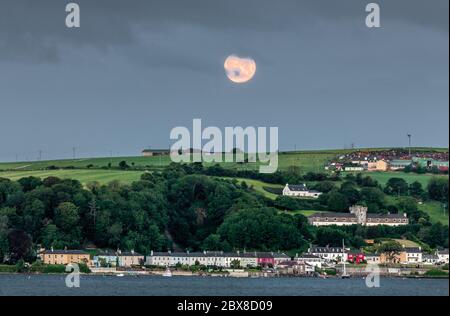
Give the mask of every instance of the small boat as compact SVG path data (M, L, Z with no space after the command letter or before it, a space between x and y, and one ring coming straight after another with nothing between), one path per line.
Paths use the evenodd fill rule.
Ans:
M122 273L118 274L115 276L120 277L124 277L124 274Z
M170 269L168 267L165 272L164 272L162 276L165 277L172 277L172 273Z

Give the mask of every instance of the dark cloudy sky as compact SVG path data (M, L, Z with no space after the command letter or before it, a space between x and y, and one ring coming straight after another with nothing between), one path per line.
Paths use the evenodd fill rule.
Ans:
M0 0L0 160L35 159L40 148L44 158L69 158L75 145L80 156L106 156L112 150L115 155L137 155L143 147L170 147L169 131L176 126L191 126L193 118L202 118L204 125L227 126L279 126L280 149L342 148L354 142L358 146L404 146L407 142L406 133L412 133L414 145L448 147L448 89L448 0L400 0L376 1L381 7L381 29L370 29L365 26L365 5L372 1L354 0L330 1L310 0L78 0L81 10L81 29L65 28L65 5L70 1L56 0ZM229 54L253 57L257 64L257 73L252 81L244 85L233 84L225 76L222 63Z

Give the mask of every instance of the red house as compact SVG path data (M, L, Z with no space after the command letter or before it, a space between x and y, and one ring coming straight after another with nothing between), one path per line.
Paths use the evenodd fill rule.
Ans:
M257 263L258 265L263 267L272 266L272 267L275 266L275 261L274 257L272 253L266 253L261 252L257 253Z
M348 257L347 261L350 261L348 262L359 264L365 261L365 255L361 253L348 253L347 257Z

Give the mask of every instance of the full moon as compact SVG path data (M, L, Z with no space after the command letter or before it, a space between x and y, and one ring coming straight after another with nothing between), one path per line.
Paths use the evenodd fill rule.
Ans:
M244 58L241 58L235 55L230 55L225 61L224 66L227 76L232 82L237 83L244 83L250 81L254 76L256 72L256 63L253 59L248 57Z

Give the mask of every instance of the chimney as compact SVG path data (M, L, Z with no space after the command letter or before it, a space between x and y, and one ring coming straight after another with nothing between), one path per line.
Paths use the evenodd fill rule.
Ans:
M188 251L190 250L185 251L187 252L187 254L191 253Z
M154 253L152 249L150 255L153 256L153 252Z
M403 215L406 219L407 217L407 213L404 213Z
M51 248L51 252L55 251L54 250L53 245Z
M207 253L207 251L205 249L203 253L204 253L205 256Z
M134 253L134 249L131 249L131 254L134 255L135 251Z
M118 253L116 254L121 255L121 251L118 247L117 252Z

